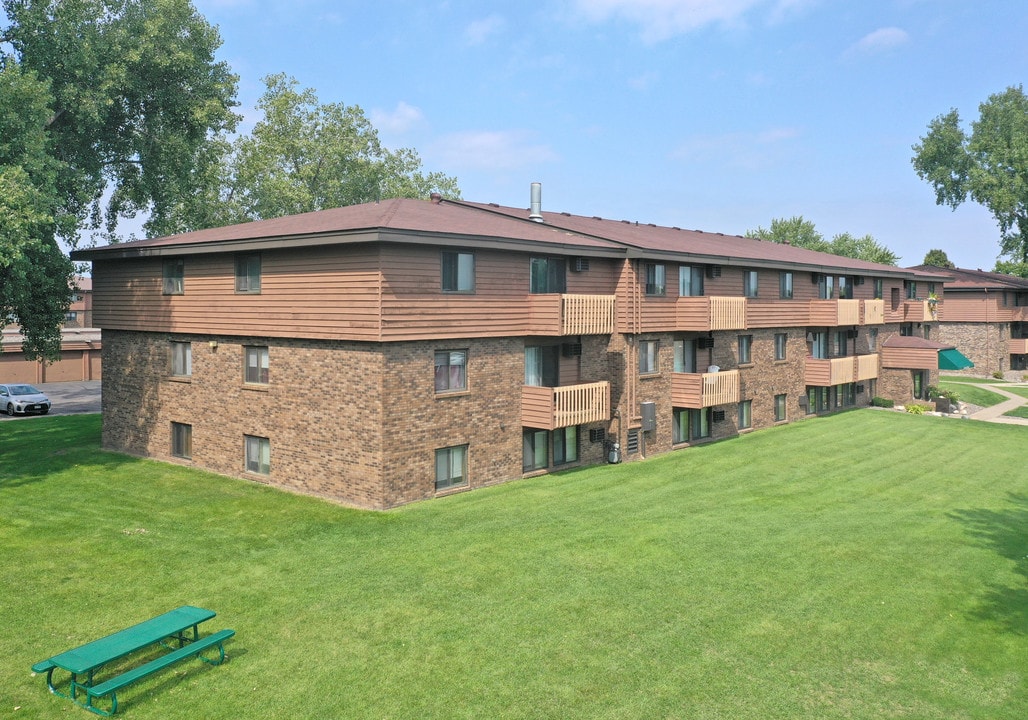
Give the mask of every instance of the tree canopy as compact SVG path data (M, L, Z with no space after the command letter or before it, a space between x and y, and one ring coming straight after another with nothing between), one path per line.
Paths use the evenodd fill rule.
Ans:
M896 265L899 259L898 255L879 243L869 234L857 238L846 232L835 235L829 242L816 229L815 224L799 216L788 218L773 218L769 229L761 227L746 232L747 236L773 242L787 244L808 249L881 264Z
M969 198L988 208L1000 228L1000 255L1017 264L1028 264L1028 100L1020 85L992 95L979 106L979 118L971 123L971 134L964 133L957 109L935 118L928 126L928 133L914 146L912 162L918 175L933 186L938 204L956 208Z
M0 320L20 323L29 357L55 358L60 349L60 325L70 301L72 267L58 241L74 246L82 230L101 230L112 236L120 218L147 213L146 232L159 235L167 225L169 215L213 157L207 150L211 138L234 129L236 79L226 63L213 59L220 42L217 31L198 14L189 0L2 0L7 26L0 28Z
M940 249L931 249L926 254L922 264L942 268L955 268L955 265L949 259L946 253Z
M438 172L424 173L418 153L413 148L388 149L381 144L377 131L359 106L336 103L320 103L314 89L300 89L296 80L281 73L264 78L266 89L256 106L264 115L251 132L220 148L223 153L219 170L206 176L202 191L184 198L179 210L179 230L194 229L302 213L396 197L428 197L433 191L452 198L461 197L456 179Z

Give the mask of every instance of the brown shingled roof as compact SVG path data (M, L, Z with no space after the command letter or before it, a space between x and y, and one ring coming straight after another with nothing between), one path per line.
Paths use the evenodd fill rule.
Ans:
M1028 291L1028 279L1006 274L986 271L957 268L940 268L928 265L919 265L910 269L939 272L948 275L952 280L946 282L946 290L1011 290Z
M944 344L916 336L911 336L893 335L882 344L883 347L894 348L910 348L940 350L956 348L951 344Z

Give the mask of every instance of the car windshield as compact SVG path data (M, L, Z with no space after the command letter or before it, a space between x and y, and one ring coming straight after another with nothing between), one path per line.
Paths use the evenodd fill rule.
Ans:
M30 385L11 385L9 388L12 395L26 395L41 394L41 392L36 388Z

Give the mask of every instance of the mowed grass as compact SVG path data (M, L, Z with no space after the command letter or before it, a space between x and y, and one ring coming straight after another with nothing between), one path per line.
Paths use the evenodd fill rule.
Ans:
M978 384L959 382L941 381L939 385L940 389L953 391L959 401L968 403L982 407L990 407L1005 401L1007 397L979 386Z
M66 700L49 695L31 663L183 603L217 610L206 631L232 626L228 663L214 668L192 660L122 693L120 703L126 718L941 718L1023 719L1028 713L1028 486L1022 458L1026 428L862 410L797 423L636 463L596 467L525 480L381 513L363 512L185 468L99 452L99 417L50 417L0 424L0 647L0 715L26 718L89 717Z

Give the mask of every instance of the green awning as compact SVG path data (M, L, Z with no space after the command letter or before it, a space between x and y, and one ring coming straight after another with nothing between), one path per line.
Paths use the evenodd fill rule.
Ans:
M944 349L939 351L939 357L938 366L940 370L960 370L972 367L975 364L959 351L952 348L950 349Z

